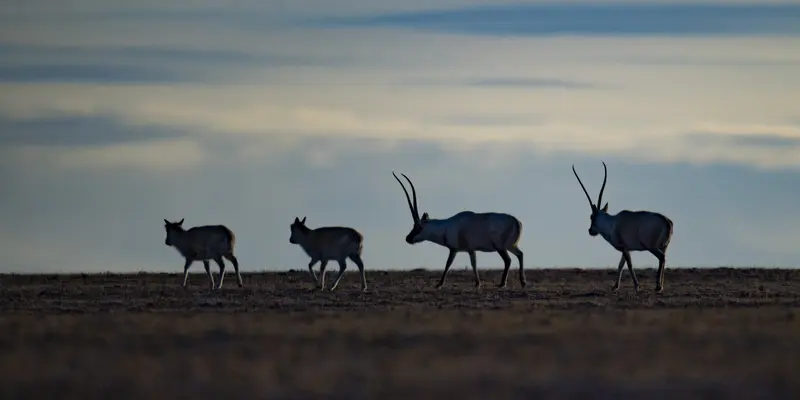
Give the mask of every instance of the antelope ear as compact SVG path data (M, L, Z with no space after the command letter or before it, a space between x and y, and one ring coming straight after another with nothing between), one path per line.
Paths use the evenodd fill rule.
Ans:
M603 212L607 212L608 208L608 203L607 201L602 209Z
M165 224L168 225L169 225L169 221L165 219L164 220Z
M429 220L429 215L426 211L425 214L424 212L421 218L421 221L425 221Z
M177 224L178 225L182 225L182 224L184 221L183 217Z
M303 224L305 224L306 219L305 215L304 217L300 222Z
M300 223L299 219L297 218L299 217L295 217L294 223Z

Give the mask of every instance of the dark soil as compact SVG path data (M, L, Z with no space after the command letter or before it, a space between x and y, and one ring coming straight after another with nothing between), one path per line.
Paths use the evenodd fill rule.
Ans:
M626 272L619 294L610 292L616 270L528 269L528 288L520 289L515 270L510 272L508 289L496 289L500 270L480 270L484 288L474 289L471 271L452 271L443 290L433 289L442 271L368 272L369 292L360 294L357 273L347 273L336 292L314 292L308 271L244 274L244 288L237 288L235 275L227 274L222 292L209 293L207 278L201 274L191 275L189 291L182 290L180 274L79 275L0 275L0 367L4 374L0 391L3 398L112 398L119 399L168 398L289 398L406 399L415 397L464 399L635 398L793 398L800 386L800 269L680 269L667 269L664 294L653 293L655 270L636 270L643 288L637 295Z

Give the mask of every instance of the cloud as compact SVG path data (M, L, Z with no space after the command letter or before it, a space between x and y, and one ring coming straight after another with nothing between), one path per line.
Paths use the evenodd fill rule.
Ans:
M622 58L612 57L598 57L597 60L605 63L650 66L696 66L719 67L769 67L778 68L795 67L800 65L800 58L793 54L783 54L766 56L761 58L737 56L706 56L702 55L690 56L630 56Z
M726 146L752 148L787 148L787 150L800 149L800 136L794 137L788 137L775 134L746 134L728 135L709 133L693 133L685 135L688 144L699 146Z
M101 146L165 139L176 139L186 136L186 132L174 128L159 126L135 126L127 125L109 116L88 117L74 116L52 116L54 117L20 119L10 118L0 118L0 147L23 146L66 147Z
M565 89L572 90L597 88L597 85L591 83L572 80L553 78L524 78L502 77L493 77L489 78L459 79L438 79L416 80L400 83L404 85L425 86L434 86L441 85L458 86L485 87L490 88L494 87L526 90L535 89Z
M18 82L25 83L58 82L107 83L148 83L188 81L188 76L184 74L175 74L165 71L160 71L148 68L129 66L97 65L77 65L73 64L53 65L45 65L26 64L22 65L6 66L0 65L0 82Z
M232 8L202 2L187 10L150 1L125 8L84 0L75 9L20 4L6 14L11 20L15 12L36 23L0 27L13 32L0 47L0 72L6 68L7 81L0 84L0 117L26 120L68 118L113 119L130 130L129 137L161 130L186 134L161 138L187 154L205 154L211 146L248 162L267 163L304 139L360 140L389 147L417 140L443 146L458 157L489 146L495 149L523 148L538 155L580 154L648 158L658 162L743 163L774 168L795 168L797 163L790 156L793 146L766 146L754 140L697 146L700 132L736 136L733 131L702 127L711 123L754 135L777 135L797 117L793 96L800 88L800 81L791 68L760 69L774 60L776 67L791 60L800 40L795 37L602 37L480 36L386 28L382 25L332 29L296 25L302 16L359 15L364 18L400 10L445 18L484 20L482 12L497 13L499 21L516 22L508 15L565 15L559 23L587 22L591 10L621 18L625 12L677 24L676 12L720 13L736 20L773 18L778 6L682 5L533 4L447 9L460 5L456 1L414 2L392 5L350 0L333 6L322 2L286 4L246 2ZM207 24L215 13L232 23L240 17L254 23L271 12L260 28ZM68 130L72 122L54 120L40 140L67 141L55 125L62 122ZM17 130L33 129L15 125L6 140L29 145ZM318 165L330 165L332 155L317 153L312 157ZM87 17L93 12L116 14L114 22ZM122 143L110 142L87 147L122 149ZM189 165L203 158L185 156L179 165ZM90 133L74 133L75 141L89 140ZM502 166L513 161L513 157L497 157ZM669 60L685 60L687 65L669 65ZM725 60L740 60L736 65L718 65ZM646 65L636 62L652 58L655 63ZM280 35L260 29L267 25ZM61 23L53 16L68 15ZM110 129L98 126L86 131Z
M535 116L523 114L504 114L500 113L496 114L484 114L477 113L473 114L454 114L430 118L427 122L437 125L462 126L508 127L513 126L526 128L542 124L544 120L542 116Z
M471 96L456 89L423 90L419 93L391 99L379 94L380 88L369 87L323 92L316 88L280 87L261 88L257 86L173 87L147 86L128 87L124 86L64 86L59 89L43 86L18 88L12 102L4 103L0 98L0 107L18 118L48 118L54 115L78 115L95 118L112 118L130 127L159 127L165 131L186 132L186 140L171 142L184 166L199 161L201 152L191 142L213 140L227 142L234 154L245 155L251 160L277 154L298 138L330 138L396 142L418 140L440 143L453 152L463 152L493 144L506 148L520 147L539 154L576 153L613 156L655 162L742 163L762 168L799 168L800 159L793 156L796 146L764 146L753 142L720 141L710 146L697 146L698 133L706 133L724 136L750 135L800 137L798 126L771 124L711 123L709 103L701 111L691 104L673 104L663 109L669 102L662 98L637 101L635 96L612 97L596 95L579 103L572 95L561 98L545 95L535 109L525 106L537 95L505 90L498 94ZM150 150L139 148L123 159L134 160ZM478 111L471 122L464 112ZM318 155L315 159L322 164L328 162ZM618 122L607 122L612 114ZM684 118L674 120L683 111Z
M736 125L708 123L696 126L698 133L704 133L740 137L751 137L755 135L769 135L789 139L800 139L800 124L771 125L763 124L758 125L752 124Z
M24 119L0 118L0 149L6 159L4 163L34 163L59 168L86 169L128 168L160 171L185 169L196 165L204 159L204 149L198 141L199 137L189 137L185 131L172 127L149 125L128 125L110 116L85 117L81 116L64 116L37 119L33 118Z
M678 36L701 35L798 35L800 28L796 22L800 12L800 6L796 4L727 5L719 4L676 4L654 3L650 4L612 3L577 4L573 3L513 4L379 14L378 16L322 19L320 25L328 27L398 27L443 32L482 35L521 35L525 36L576 35L663 35Z
M718 164L744 164L755 168L771 170L788 168L794 170L800 169L800 164L797 160L796 154L800 151L800 138L787 138L776 134L740 135L734 136L709 133L696 133L692 132L671 140L656 143L637 149L637 158L641 160L672 162L679 160L702 164L711 161Z
M53 16L92 19L96 18L117 19L163 19L168 21L183 20L204 20L208 19L239 20L250 18L252 22L280 20L292 17L315 15L350 15L368 12L379 12L428 9L438 7L460 6L474 4L481 4L482 0L410 0L393 4L363 0L338 0L334 3L324 0L308 0L301 2L288 2L281 0L238 0L235 7L208 0L194 0L190 8L178 1L169 0L159 1L145 0L132 4L120 5L94 0L73 0L68 4L37 4L36 2L16 3L3 9L0 16L37 18Z
M325 66L329 68L345 66L354 62L333 56L321 56L286 54L260 50L242 51L215 48L197 49L175 46L106 45L95 46L41 45L7 45L0 45L0 83L44 83L53 82L107 84L137 84L206 83L236 80L238 75L244 71Z
M151 141L144 143L76 147L68 148L55 148L47 146L19 146L14 149L12 154L6 155L19 161L24 160L28 162L38 161L41 165L49 165L59 168L98 170L113 168L133 168L145 171L151 171L160 173L191 168L199 164L204 158L203 148L195 141L183 139Z
M111 63L116 62L150 64L191 66L204 65L226 65L260 67L281 67L327 65L344 64L346 60L329 57L324 58L294 54L284 54L257 49L246 51L217 48L190 48L178 46L130 45L111 46L109 45L93 46L61 45L36 45L2 44L0 48L0 58L6 63L30 62L34 61L59 63L68 60Z
M581 89L591 88L595 86L589 83L557 79L545 79L523 78L519 79L511 78L489 78L472 81L468 85L477 86L500 87L534 88Z

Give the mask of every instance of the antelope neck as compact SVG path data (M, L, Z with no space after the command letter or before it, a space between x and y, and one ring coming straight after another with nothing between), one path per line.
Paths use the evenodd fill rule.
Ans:
M598 232L606 241L612 244L615 242L614 236L613 234L616 229L617 221L615 217L603 212L598 212L595 221L595 226Z
M447 231L450 226L446 220L432 219L428 219L423 228L416 236L420 239L442 244L445 240Z

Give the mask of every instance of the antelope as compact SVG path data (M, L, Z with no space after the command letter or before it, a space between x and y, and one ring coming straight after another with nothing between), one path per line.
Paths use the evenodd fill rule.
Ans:
M481 282L477 269L476 252L497 252L504 261L504 271L498 287L505 288L509 271L512 261L508 254L509 252L515 255L519 262L519 280L522 287L527 286L523 265L523 253L518 246L522 231L522 222L510 214L491 212L477 213L470 211L462 211L445 219L431 219L426 211L420 218L414 184L405 174L401 174L410 184L413 195L413 204L404 183L392 172L394 177L403 188L413 220L413 227L404 240L411 245L427 241L450 249L443 273L435 289L440 289L444 284L449 270L457 253L468 252L474 276L475 287L480 288Z
M361 255L363 248L363 236L356 230L352 228L336 226L311 229L305 225L306 217L301 220L296 217L294 221L290 226L290 243L299 245L311 259L308 268L317 290L324 290L326 268L328 261L336 260L340 267L338 275L329 290L334 291L338 285L346 269L346 262L348 258L359 267L361 283L361 292L367 292L367 286L364 267ZM319 280L315 273L313 267L317 262L321 262Z
M210 269L209 260L213 260L219 265L219 280L217 290L221 289L225 273L225 265L223 261L223 257L232 263L236 273L239 287L243 287L242 279L240 274L238 261L234 254L235 236L230 229L222 225L210 225L193 227L187 230L182 227L184 218L177 222L170 222L164 218L166 234L165 245L174 247L185 258L183 288L187 288L188 273L191 265L194 261L202 261L210 281L210 289L214 290L214 279Z
M635 291L639 292L639 283L633 268L630 255L630 251L647 251L654 255L659 261L657 276L656 292L661 293L663 289L666 252L673 233L673 223L668 217L656 212L623 210L614 215L608 214L608 202L600 209L607 178L607 167L603 161L604 171L604 180L595 206L592 201L585 187L578 176L573 165L572 169L590 204L591 208L589 235L593 237L599 234L613 247L622 254L618 267L618 277L616 283L612 286L612 291L617 291L621 282L623 268L626 262L634 285Z

